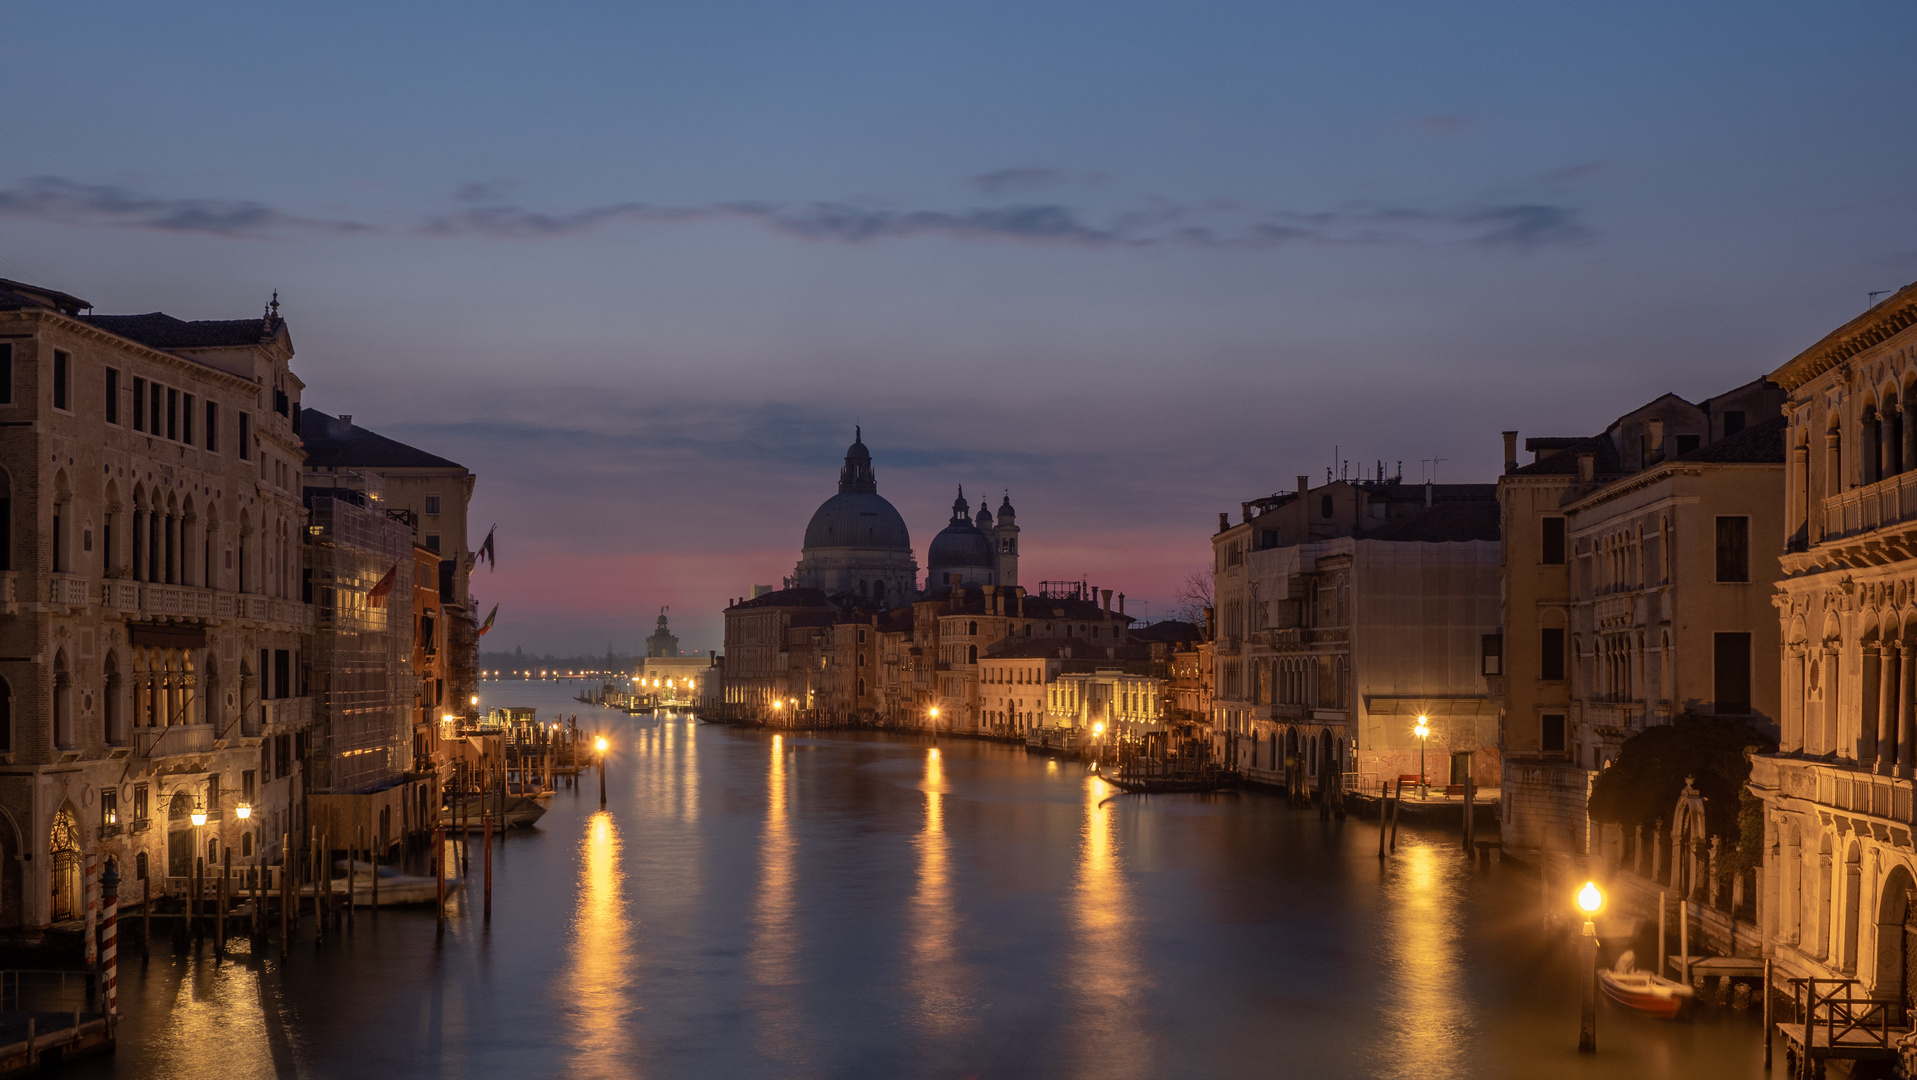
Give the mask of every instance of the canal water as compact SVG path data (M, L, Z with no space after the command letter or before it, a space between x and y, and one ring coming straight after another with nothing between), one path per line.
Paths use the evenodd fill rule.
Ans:
M123 1021L118 1055L68 1070L79 1077L199 1078L1082 1077L1104 1080L1157 1077L1748 1077L1762 1074L1757 1014L1705 1008L1690 1022L1658 1023L1601 1006L1598 1054L1576 1053L1578 1005L1572 953L1541 932L1536 878L1514 868L1472 869L1446 833L1402 832L1397 855L1379 863L1376 826L1356 819L1333 825L1260 794L1122 797L1082 769L995 744L834 735L778 736L671 718L629 717L572 702L575 683L487 683L483 702L571 714L612 740L603 813L594 776L559 794L538 829L508 838L496 851L493 921L483 925L474 895L438 939L431 911L387 911L316 948L309 931L289 958L191 955L160 943L143 966L136 946L120 969Z

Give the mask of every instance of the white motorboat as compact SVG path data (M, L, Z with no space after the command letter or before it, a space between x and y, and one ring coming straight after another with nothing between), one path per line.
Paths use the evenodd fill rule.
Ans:
M350 887L354 903L358 905L372 905L374 901L373 873L378 875L377 901L379 906L434 904L438 898L438 881L435 877L404 874L392 866L382 865L376 868L367 862L339 860L335 864L336 869L349 876L334 877L331 882L331 892L344 896ZM446 895L450 898L462 885L461 879L449 876L446 880Z

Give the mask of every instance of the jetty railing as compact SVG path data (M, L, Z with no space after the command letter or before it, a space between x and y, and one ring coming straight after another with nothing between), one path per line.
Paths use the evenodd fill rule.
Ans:
M58 970L10 969L0 971L0 1011L70 1012L75 1010L96 1011L99 976L94 972Z
M1821 1027L1826 1035L1825 1046L1872 1046L1888 1050L1893 1033L1895 1001L1852 996L1858 981L1849 979L1792 978L1793 996L1799 999L1799 1016L1804 1017L1806 1045L1813 1041L1812 1032Z

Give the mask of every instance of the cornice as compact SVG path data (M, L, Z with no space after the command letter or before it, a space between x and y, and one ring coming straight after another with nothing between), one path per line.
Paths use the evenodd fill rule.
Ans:
M1771 373L1770 380L1792 394L1817 376L1888 340L1917 323L1917 283L1903 287L1894 295L1836 329L1812 346Z
M23 309L15 311L0 312L0 322L46 322L59 329L83 338L121 348L150 361L222 380L237 388L258 391L260 383L172 352L155 348L103 329L86 322L45 309Z

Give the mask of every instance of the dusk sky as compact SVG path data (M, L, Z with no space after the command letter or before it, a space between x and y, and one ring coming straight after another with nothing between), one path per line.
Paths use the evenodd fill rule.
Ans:
M725 601L792 572L807 517L831 492L855 423L863 426L884 493L907 518L920 561L961 483L974 503L1010 490L1023 530L1022 581L1082 576L1129 595L1132 614L1165 615L1182 578L1206 565L1217 513L1348 460L1448 482L1494 480L1502 430L1585 435L1664 390L1698 399L1763 374L1917 273L1917 152L1909 131L1917 8L1909 4L734 4L8 4L0 80L12 118L0 163L0 275L83 295L102 312L248 318L279 289L310 405L462 462L478 474L473 542L498 523L499 570L473 578L481 609L502 605L486 649L634 650L664 604L688 648L716 648Z

